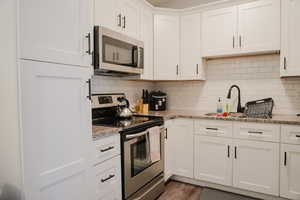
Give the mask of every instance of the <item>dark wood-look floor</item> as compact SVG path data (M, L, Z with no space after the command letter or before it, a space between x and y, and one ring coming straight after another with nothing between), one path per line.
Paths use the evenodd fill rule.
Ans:
M157 199L160 200L199 200L202 189L202 188L192 185L179 182L171 181L166 185L166 191Z

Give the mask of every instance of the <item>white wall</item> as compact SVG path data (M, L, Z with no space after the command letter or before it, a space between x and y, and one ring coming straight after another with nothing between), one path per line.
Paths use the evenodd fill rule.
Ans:
M1 26L0 35L0 96L0 170L0 189L5 183L15 187L20 188L21 183L20 168L19 140L17 102L17 81L16 58L16 19L15 0L0 0L0 28ZM6 184L5 188L11 191L12 188L8 188ZM10 198L13 200L16 198Z
M264 55L262 56L255 56L231 58L226 58L211 60L207 61L207 80L203 82L161 82L156 84L156 87L159 88L168 93L169 109L178 109L199 110L215 112L218 97L226 98L228 90L232 84L236 84L240 86L241 90L242 103L243 105L248 101L271 97L273 98L275 102L274 113L287 114L293 114L300 113L300 78L280 79L279 70L280 68L279 55Z

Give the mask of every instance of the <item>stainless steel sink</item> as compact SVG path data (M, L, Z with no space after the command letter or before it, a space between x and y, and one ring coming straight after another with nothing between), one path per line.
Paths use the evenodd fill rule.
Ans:
M226 117L239 118L246 118L247 116L243 113L228 113L230 114ZM208 113L204 115L207 115L205 116L214 117L218 117L218 114L216 113Z

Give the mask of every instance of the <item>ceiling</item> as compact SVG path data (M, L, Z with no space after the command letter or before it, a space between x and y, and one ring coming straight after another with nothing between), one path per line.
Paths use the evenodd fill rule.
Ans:
M210 3L220 1L218 0L146 0L150 3L155 6L159 7L174 8L178 9L191 7L198 6L198 5Z

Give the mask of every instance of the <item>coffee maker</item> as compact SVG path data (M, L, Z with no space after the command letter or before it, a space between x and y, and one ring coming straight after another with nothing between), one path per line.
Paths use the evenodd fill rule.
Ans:
M159 91L152 91L150 94L150 110L153 111L165 111L167 107L167 94L163 92Z

